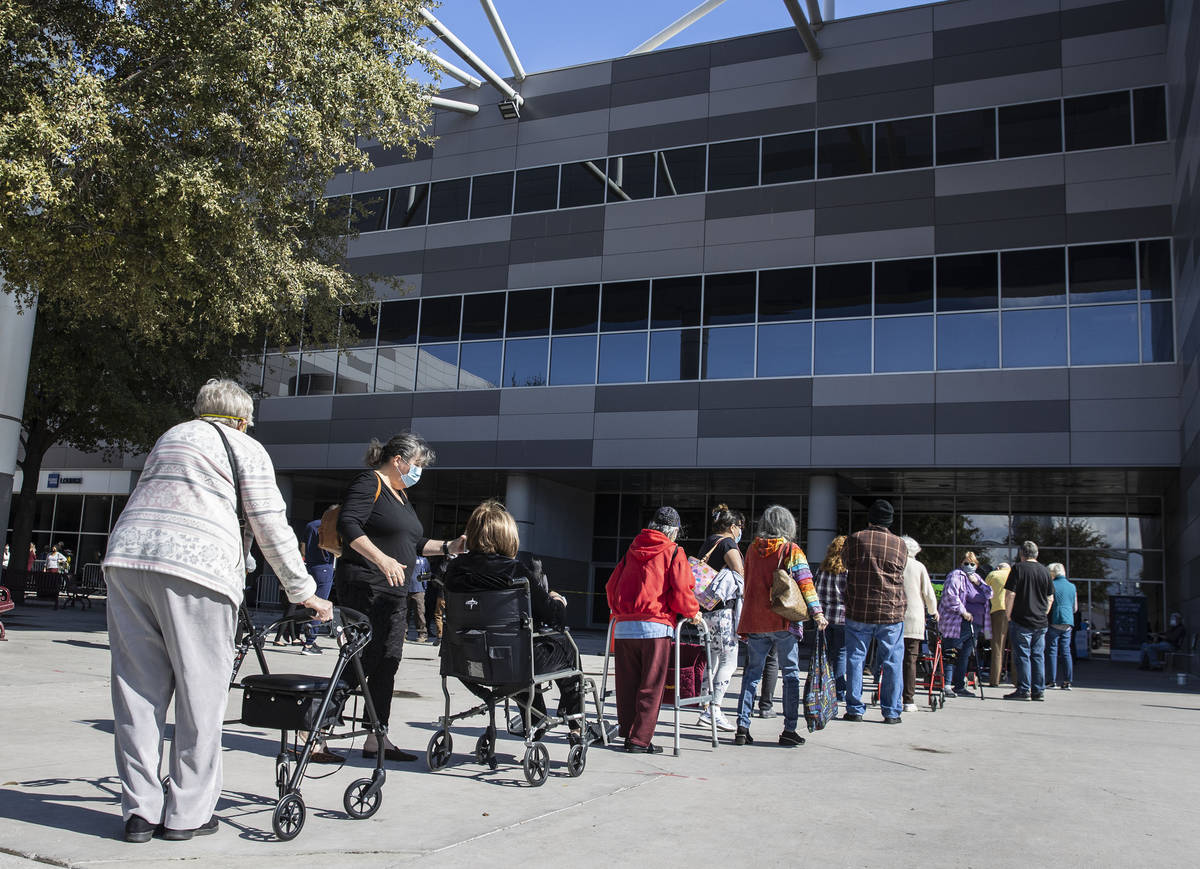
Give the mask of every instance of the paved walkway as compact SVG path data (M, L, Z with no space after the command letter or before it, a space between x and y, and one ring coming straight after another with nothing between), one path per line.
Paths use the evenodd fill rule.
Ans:
M390 767L381 810L368 821L351 821L342 810L342 791L371 765L356 755L343 770L305 786L308 820L297 840L281 844L270 835L276 734L235 725L226 728L225 783L219 834L182 843L127 844L122 840L112 749L104 609L54 611L34 604L6 617L10 640L0 644L0 869L46 863L63 866L141 865L292 867L335 859L338 867L517 865L536 857L558 866L664 865L877 866L1184 866L1198 863L1195 812L1200 799L1200 693L1176 687L1168 677L1100 663L1080 666L1075 692L1050 692L1044 704L960 699L948 702L945 711L907 714L901 727L882 727L876 710L861 725L837 722L796 750L775 746L778 721L755 721L756 746L737 748L726 741L714 752L688 714L683 756L644 757L595 747L582 778L565 775L566 744L551 738L552 777L541 789L528 788L514 759L519 743L502 738L499 769L492 773L467 760L481 725L456 730L454 765L434 775L421 762ZM412 645L401 668L392 728L397 744L422 754L441 703L434 647ZM277 672L329 672L333 656L311 657L269 646L269 665ZM669 718L663 714L658 741L669 745ZM226 718L238 718L240 695L233 696ZM588 655L586 665L598 674L601 659ZM314 776L333 768L311 766Z

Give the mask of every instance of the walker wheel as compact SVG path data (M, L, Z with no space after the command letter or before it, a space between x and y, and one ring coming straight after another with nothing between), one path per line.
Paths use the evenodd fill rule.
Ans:
M548 776L549 764L549 754L547 748L542 743L535 743L527 748L524 758L523 765L525 776L532 787L539 787L544 784Z
M487 731L478 738L475 747L475 758L478 763L483 764L488 764L494 758L495 750L495 738L493 732Z
M586 766L587 752L586 746L581 743L578 743L571 746L568 755L566 765L569 776L576 777L582 775Z
M283 796L278 802L273 814L272 825L277 838L283 841L290 841L298 835L304 824L306 817L306 811L304 803L299 794L290 793Z
M281 800L288 791L290 775L290 767L287 761L277 761L276 768L276 781L278 796Z
M372 779L362 778L351 783L344 793L343 804L347 813L354 819L367 819L376 813L382 803L382 790L378 789L373 793L369 793L372 782Z
M439 730L431 738L428 745L426 757L428 768L432 771L438 771L444 768L449 764L452 748L452 738L448 731Z

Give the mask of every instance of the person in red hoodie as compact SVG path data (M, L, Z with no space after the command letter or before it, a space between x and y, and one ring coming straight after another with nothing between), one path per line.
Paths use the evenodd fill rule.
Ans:
M663 750L651 741L656 726L669 664L675 625L679 616L699 622L699 606L694 594L694 579L685 554L675 542L680 532L680 515L672 507L664 506L658 509L649 525L639 533L609 578L606 588L611 617L617 623L614 629L616 667L615 672L619 733L625 740L625 750L629 752L659 753Z

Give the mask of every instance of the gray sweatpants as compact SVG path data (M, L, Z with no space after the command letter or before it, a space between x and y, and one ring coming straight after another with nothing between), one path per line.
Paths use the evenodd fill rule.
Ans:
M122 783L122 811L125 821L133 814L173 829L195 829L210 820L222 789L221 746L223 721L234 652L235 605L229 598L195 583L163 573L107 567L104 576L108 587L107 615L111 653L111 682L117 771ZM175 730L169 758L170 786L165 794L160 783L160 771L167 707L175 695Z

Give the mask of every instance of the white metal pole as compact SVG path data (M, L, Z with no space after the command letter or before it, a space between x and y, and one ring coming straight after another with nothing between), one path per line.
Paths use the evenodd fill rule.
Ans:
M429 96L429 101L434 107L473 115L479 112L479 106L477 105L438 96Z
M524 81L526 74L497 10L491 0L481 0L481 3L513 73L518 82Z
M465 61L499 91L519 106L524 104L523 98L489 66L473 52L426 8L421 8L420 13L425 20L428 27Z
M721 5L726 0L705 0L705 1L629 52L626 56L634 55L651 52L670 39L697 21L709 12Z
M416 45L415 50L424 55L433 63L455 79L472 88L477 89L482 86L482 81L421 45Z
M814 31L820 30L824 23L820 6L819 0L807 0L808 16L811 26Z
M800 36L813 60L819 60L822 54L812 29L804 13L799 6L797 0L783 0L784 4L788 11Z

